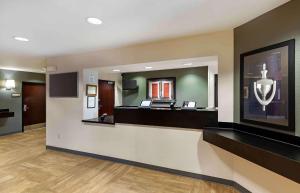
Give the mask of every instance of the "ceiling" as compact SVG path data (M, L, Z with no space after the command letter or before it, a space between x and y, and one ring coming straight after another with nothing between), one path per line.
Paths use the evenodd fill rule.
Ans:
M0 0L0 52L25 54L35 56L49 56L67 54L121 46L180 36L231 29L244 23L284 3L288 2L288 0ZM86 17L98 17L103 21L103 25L95 26L91 25L86 22ZM29 38L30 42L19 42L14 40L12 36L19 36Z

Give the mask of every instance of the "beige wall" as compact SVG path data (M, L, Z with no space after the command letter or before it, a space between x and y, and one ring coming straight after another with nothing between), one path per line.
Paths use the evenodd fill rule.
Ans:
M222 93L219 98L219 120L231 122L233 121L233 30L199 35L148 43L107 50L100 50L87 53L53 57L47 60L48 65L56 65L63 70L71 69L69 70L81 69L89 67L93 67L117 65L130 64L149 62L197 57L214 56L218 56L219 60L219 93Z
M22 55L12 54L7 54L1 53L0 56L0 69L6 69L23 71L36 72L41 72L42 68L46 66L46 59L43 57L35 57Z

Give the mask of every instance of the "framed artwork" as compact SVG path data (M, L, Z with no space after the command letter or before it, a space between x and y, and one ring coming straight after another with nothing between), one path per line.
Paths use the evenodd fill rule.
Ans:
M97 85L93 85L87 84L86 87L86 96L90 96L94 97L97 96Z
M242 122L284 130L295 131L295 40L290 40L285 42L284 42L241 54L240 79L240 118Z
M88 95L87 100L87 108L95 108L96 106L96 97L89 97Z
M146 92L147 99L155 101L156 100L163 100L165 101L172 100L176 99L176 78L174 77L171 77L167 78L155 78L147 79L147 87Z

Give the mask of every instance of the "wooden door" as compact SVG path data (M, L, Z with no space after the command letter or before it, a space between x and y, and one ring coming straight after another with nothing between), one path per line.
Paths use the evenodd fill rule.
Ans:
M106 113L109 115L113 115L114 107L115 95L114 88L115 84L113 81L99 80L98 87L99 87L98 91L99 101L98 99L99 116L103 115L102 114Z
M46 119L46 91L45 84L23 82L22 88L22 92L23 112L23 126L31 125L41 123L45 123Z

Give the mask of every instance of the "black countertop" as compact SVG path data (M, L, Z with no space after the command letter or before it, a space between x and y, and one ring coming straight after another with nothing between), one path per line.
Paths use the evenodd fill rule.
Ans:
M215 109L189 109L173 108L175 109L167 108L144 108L124 106L114 108L115 122L118 123L134 124L145 125L157 126L174 127L183 128L202 129L205 127L214 127L218 125L218 111Z
M90 119L82 120L82 122L89 123L93 123L108 124L113 125L115 124L114 120L114 116L110 115L106 116L105 115L104 119L102 119L99 117L100 118L96 118Z
M153 111L157 110L172 111L217 111L217 109L215 108L203 108L201 107L193 109L194 108L188 109L189 108L183 109L181 107L169 108L163 108L165 107L157 108L158 107L152 108L143 108L136 106L118 106L114 108L117 109L133 109L150 110L155 110Z
M203 139L208 142L219 147L250 161L268 169L279 174L288 178L300 184L300 147L294 144L292 144L253 134L232 129L211 129L204 130Z
M82 122L89 123L111 124L112 125L116 123L134 124L143 125L159 126L184 128L201 129L205 127L213 127L218 125L218 111L215 109L183 109L177 108L173 109L167 108L141 108L134 106L123 106L114 108L114 116L107 116L102 120L101 118L97 118L82 120Z
M3 118L14 117L14 112L10 112L9 109L0 109L0 118Z

